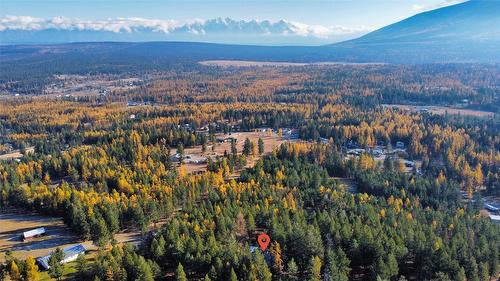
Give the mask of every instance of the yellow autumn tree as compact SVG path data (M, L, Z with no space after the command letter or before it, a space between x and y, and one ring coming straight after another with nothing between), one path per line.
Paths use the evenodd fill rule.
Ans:
M481 186L483 182L484 178L482 170L482 165L479 163L478 163L475 168L474 173L474 177L475 183L477 186Z
M282 273L284 267L283 262L281 250L281 247L279 243L280 242L274 241L271 245L269 250L273 259L274 262L273 267L274 272L279 274Z
M32 281L38 281L40 278L40 273L33 257L29 256L26 259L26 276L27 280Z
M9 275L10 275L10 279L13 281L20 281L21 279L21 275L18 266L15 261L12 261L11 263Z
M445 171L441 170L437 179L438 183L443 184L446 180L446 176L445 178L444 172Z
M359 161L359 165L361 169L367 170L374 169L375 167L375 160L369 154L365 153L364 153L360 156Z

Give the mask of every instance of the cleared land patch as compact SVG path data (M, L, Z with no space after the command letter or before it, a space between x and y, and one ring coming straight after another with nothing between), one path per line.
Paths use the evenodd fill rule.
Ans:
M229 134L216 134L217 138L237 138L236 148L237 147L238 154L242 154L245 139L248 138L257 146L258 140L260 137L264 143L264 153L272 152L277 147L286 141L286 138L280 136L274 132L236 132ZM228 142L216 143L214 148L210 145L208 145L205 153L202 152L202 146L195 146L184 149L186 157L190 157L192 159L198 159L202 157L209 157L214 158L218 156L222 157L225 151L230 154L231 150L231 143L227 141ZM200 172L206 171L207 167L206 163L193 163L188 160L191 160L186 158L184 166L187 173ZM247 167L252 167L260 157L260 155L254 155L247 158ZM172 156L177 152L172 149Z
M25 155L23 154L22 154L20 150L14 150L12 152L0 155L0 160L5 160L18 159L23 157ZM33 153L34 151L34 147L30 147L26 148L26 153Z
M0 262L4 261L6 251L12 251L14 256L23 260L28 256L37 257L45 255L59 247L64 247L69 245L78 243L77 237L73 235L69 228L65 226L63 221L59 218L49 217L35 214L23 213L9 213L1 212L0 217ZM40 227L45 227L47 235L24 242L21 239L22 232Z
M325 62L305 63L283 62L258 61L251 61L229 60L208 60L198 62L203 65L209 66L232 67L263 67L267 66L276 67L301 66L309 66L338 65L380 65L384 63L360 63L338 62Z
M384 104L383 107L390 108L396 108L413 112L428 112L434 114L442 115L446 114L456 114L469 116L484 117L493 117L496 113L485 111L477 110L461 108L455 108L444 106L420 106L414 105L392 104Z
M58 247L63 248L80 243L89 251L94 251L98 248L89 241L82 241L75 235L71 232L70 228L66 226L61 218L45 216L33 213L19 212L9 212L1 211L0 216L0 263L5 261L5 252L12 251L14 257L21 259L26 259L26 257L31 256L35 258L46 255L54 251ZM135 229L134 231L120 232L115 234L115 240L119 243L135 243L141 240L141 232ZM43 226L46 230L46 235L23 242L21 238L22 232Z

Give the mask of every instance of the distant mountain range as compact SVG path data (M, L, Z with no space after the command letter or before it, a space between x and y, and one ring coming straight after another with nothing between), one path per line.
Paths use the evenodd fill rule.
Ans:
M261 20L235 20L230 18L200 19L183 22L172 20L156 20L140 18L116 18L112 19L87 21L62 17L56 17L48 19L37 18L28 16L7 16L0 19L0 42L4 44L44 44L86 42L136 42L159 41L177 41L208 42L269 45L285 44L298 45L319 45L356 38L372 30L363 27L351 28L336 26L327 27L319 25L310 25L293 21L281 20L277 21Z
M0 62L15 61L20 64L25 60L29 65L35 60L46 61L49 55L53 61L66 61L72 58L81 62L85 58L90 61L95 60L101 66L107 63L125 66L134 62L149 66L160 65L174 61L193 61L218 59L305 62L331 61L344 62L424 63L463 62L477 62L500 63L500 0L472 0L467 2L422 13L367 34L359 38L335 44L311 47L233 45L198 43L171 42L119 43L86 43L54 45L0 46ZM283 31L287 28L284 22L272 27ZM8 30L0 31L0 36L16 36ZM314 33L311 28L301 27ZM258 27L254 27L247 27L253 30Z

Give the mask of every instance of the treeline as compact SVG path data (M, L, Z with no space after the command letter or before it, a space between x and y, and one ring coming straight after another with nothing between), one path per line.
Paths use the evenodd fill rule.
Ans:
M451 64L407 66L393 65L288 67L278 68L247 68L243 71L239 69L215 68L210 71L203 69L179 73L169 73L142 89L130 92L114 93L112 99L123 100L150 101L172 103L195 102L252 102L317 103L324 105L340 96L344 102L355 103L362 105L395 104L409 104L459 106L498 112L498 93L500 74L497 66L466 64L457 65Z
M500 194L500 186L498 169L500 164L500 140L497 133L500 128L496 118L489 119L457 116L439 116L427 114L412 114L388 109L380 110L362 110L344 105L328 105L320 108L320 113L304 123L300 128L299 133L302 139L311 140L316 140L320 138L330 139L340 148L372 148L378 145L395 149L397 142L402 142L406 150L407 158L422 161L422 172L436 176L443 171L447 177L462 183L462 188L471 195L475 191L484 187L492 194Z
M113 280L160 279L169 274L209 280L227 280L235 277L239 280L295 280L300 278L344 280L360 278L381 279L416 278L420 280L487 280L498 273L499 227L478 216L474 205L463 205L457 195L459 186L441 177L419 177L403 174L388 166L366 165L367 159L344 160L335 146L313 146L305 144L285 144L279 150L260 161L252 168L242 173L240 181L225 181L220 170L200 176L188 176L165 189L150 190L146 193L136 190L130 200L131 208L121 209L127 197L122 193L113 192L110 197L106 193L84 192L62 187L43 193L39 186L36 192L24 193L25 205L47 197L42 205L47 206L58 202L62 195L62 205L51 205L56 209L65 210L67 223L77 225L84 231L87 227L81 219L89 216L77 210L92 212L90 218L96 221L88 232L101 238L95 239L96 245L105 246L112 238L109 234L133 221L138 222L145 217L154 217L169 201L171 207L163 209L169 218L158 232L153 232L137 250L127 247L115 246L111 252L102 251L95 262L79 265L78 276L96 276ZM358 181L359 194L350 194L332 178L340 174L349 175ZM263 231L271 236L272 242L268 251L262 252L256 247L256 235ZM145 216L127 216L129 209L132 213L147 210L146 203L151 204ZM91 210L87 204L94 204ZM9 194L8 199L16 198Z
M480 217L472 205L463 205L457 196L447 196L458 192L458 186L445 180L433 178L418 178L393 171L383 179L384 184L379 187L378 168L364 169L362 162L330 161L328 156L339 159L339 152L333 146L315 146L291 144L282 146L277 152L265 157L252 168L243 173L239 182L234 181L205 184L203 180L192 186L181 210L157 232L147 238L138 250L148 264L152 262L160 267L151 266L152 280L171 274L178 278L213 280L322 280L326 278L330 280L368 279L397 280L404 277L422 280L486 280L498 275L499 227ZM113 276L114 280L133 269L122 261L129 250L116 247L110 252L99 256L98 260L82 274L97 274L101 279ZM370 193L351 194L331 178L338 165L353 171L361 189ZM261 232L268 232L272 241L268 250L263 252L256 247L256 235ZM422 184L445 190L436 193ZM365 186L371 186L373 190L366 190Z
M42 94L45 87L54 81L47 73L89 75L126 74L131 77L152 80L149 84L135 89L114 91L104 96L99 95L78 97L81 102L124 102L133 101L165 104L218 102L227 103L243 102L248 103L317 103L324 105L340 96L346 102L359 105L398 104L408 104L458 106L464 106L498 113L500 71L496 65L467 64L399 65L332 65L328 66L276 67L220 68L200 65L191 61L180 64L176 61L146 65L142 62L128 61L134 67L106 66L97 68L95 58L90 56L79 59L67 67L58 65L65 62L56 59L45 69L30 68L31 75L26 76L26 69L22 62L12 65L8 63L10 69L2 72L4 77L0 77L0 88L8 92L35 95ZM74 54L65 55L72 62ZM57 66L58 72L53 72L52 68ZM74 65L78 65L79 70L74 70Z
M475 102L495 103L498 71L494 66L442 66L339 66L323 67L193 70L165 74L165 78L135 92L116 92L105 98L87 97L78 101L61 101L46 97L0 101L0 141L4 152L11 146L24 154L21 159L0 161L0 207L15 206L61 217L83 239L91 239L101 249L93 262L78 259L77 277L81 279L136 280L202 279L207 280L400 280L487 280L498 276L500 228L477 212L481 207L480 194L498 196L500 192L500 145L498 116L481 118L406 112L378 106L400 94L419 103L439 93L444 102L465 98ZM299 137L298 143L283 145L232 180L233 172L247 166L247 156L264 154L264 143L245 140L242 151L237 151L235 142L223 156L207 160L207 173L187 175L182 165L184 148L197 147L204 152L217 142L218 134L253 130L260 127L272 128L292 139ZM137 248L115 244L114 233L131 228L143 232L143 241ZM370 151L379 145L392 152L402 142L404 149L380 162L375 160ZM265 252L258 248L256 238L260 232L267 232L273 241ZM6 273L16 264L20 276L28 275L28 261L10 259ZM408 173L399 157L421 163ZM335 176L356 181L356 188L349 191ZM363 147L365 152L356 157L348 157L348 150ZM141 106L126 106L130 100L151 102ZM468 192L471 204L459 194L462 189ZM172 157L176 152L180 154L179 168ZM35 147L35 153L23 153L31 146Z

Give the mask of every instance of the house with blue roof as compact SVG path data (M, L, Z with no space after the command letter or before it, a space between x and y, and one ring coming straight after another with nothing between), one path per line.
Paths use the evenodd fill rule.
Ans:
M84 246L80 244L77 244L63 249L63 259L60 264L63 264L76 260L80 254L84 254L86 250ZM44 269L46 270L50 268L49 264L49 260L52 254L49 254L49 255L37 258L36 260L39 265Z

